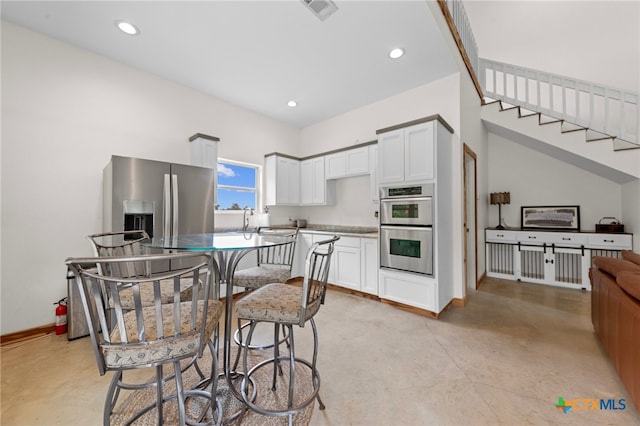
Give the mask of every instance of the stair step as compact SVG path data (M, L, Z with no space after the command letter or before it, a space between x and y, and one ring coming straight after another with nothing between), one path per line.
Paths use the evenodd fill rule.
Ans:
M564 133L568 133L573 132L586 130L586 128L577 125L564 121L563 120L561 127L561 132Z
M587 129L586 136L586 141L589 142L605 140L609 139L613 139L614 137L591 129Z
M640 149L640 145L634 144L634 143L617 138L613 138L613 150L616 151L621 151L635 149Z
M535 116L539 114L535 111L530 110L520 107L520 117L523 118L531 116Z
M550 124L555 123L562 123L562 120L560 119L555 119L557 118L547 116L543 114L540 114L539 117L539 124L542 125Z

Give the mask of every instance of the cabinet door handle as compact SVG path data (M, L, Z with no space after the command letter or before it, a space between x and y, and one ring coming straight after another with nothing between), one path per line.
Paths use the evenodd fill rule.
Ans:
M565 241L569 241L572 239L569 237L562 237L562 240Z
M500 238L503 238L505 236L502 234L497 234L496 236Z
M528 236L529 239L535 239L538 237L534 236Z
M554 262L554 260L552 259L545 259L545 264L549 263L553 264Z
M614 243L615 240L610 240L604 239L603 241L605 242Z

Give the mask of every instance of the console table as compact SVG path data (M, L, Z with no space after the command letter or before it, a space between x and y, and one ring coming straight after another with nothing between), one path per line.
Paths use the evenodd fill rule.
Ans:
M599 256L620 257L620 250L632 250L632 233L606 233L509 229L501 230L490 228L485 230L485 255L487 276L578 289L591 290L588 273L592 257Z

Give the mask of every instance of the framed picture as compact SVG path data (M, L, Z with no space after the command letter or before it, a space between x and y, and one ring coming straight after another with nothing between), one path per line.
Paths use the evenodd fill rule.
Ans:
M580 217L579 206L521 206L521 225L522 229L547 229L570 230L580 230Z

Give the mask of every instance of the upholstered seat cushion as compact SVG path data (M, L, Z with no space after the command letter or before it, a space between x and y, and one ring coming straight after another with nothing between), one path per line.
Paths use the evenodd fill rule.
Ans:
M299 324L301 321L301 312L302 288L294 285L279 283L271 283L258 289L236 302L236 311L237 317L241 319L282 323L287 324ZM306 314L304 320L305 321L312 317L318 312L320 305L320 301L318 298L314 303L307 307Z
M233 284L236 286L251 289L256 289L270 283L283 283L292 276L291 275L290 269L264 265L236 271L233 278Z
M633 263L640 266L640 254L634 252L630 250L623 250L622 249L621 254L623 258L624 259Z
M597 256L593 258L593 263L597 268L602 270L606 272L615 277L622 271L640 272L640 266L633 263L627 260L623 259L613 258L605 256Z
M169 279L160 281L160 286L161 304L173 303L174 293L173 280ZM151 306L154 302L154 294L153 283L149 282L139 284L142 306ZM189 301L192 296L192 290L193 278L182 278L180 281L180 301ZM135 309L135 304L133 296L133 291L130 289L120 291L120 297L121 305L124 310L131 310ZM110 300L110 306L113 307L113 300Z
M142 309L142 315L145 327L146 340L142 343L138 337L138 329L135 311L129 311L124 316L128 344L123 344L118 327L114 328L110 334L111 344L105 343L101 346L107 368L129 368L152 365L168 360L196 354L199 348L199 339L204 307L204 301L197 301L196 329L191 331L192 302L180 302L180 314L181 334L175 337L174 318L174 304L162 304L162 314L163 338L159 339L156 321L156 306L149 306ZM207 310L207 320L205 335L209 338L217 325L223 310L222 302L215 300L209 300Z
M617 275L616 280L619 286L636 299L640 300L640 271L622 271Z

